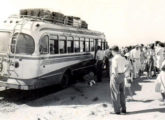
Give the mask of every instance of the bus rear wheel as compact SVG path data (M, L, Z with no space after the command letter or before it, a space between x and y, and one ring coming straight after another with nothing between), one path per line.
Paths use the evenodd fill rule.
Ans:
M67 88L70 84L70 75L67 73L66 72L63 76L63 77L61 81L61 85L60 83L61 88Z

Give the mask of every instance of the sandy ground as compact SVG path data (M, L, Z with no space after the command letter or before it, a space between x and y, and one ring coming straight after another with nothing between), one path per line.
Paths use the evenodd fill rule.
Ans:
M154 89L154 85L155 79L148 79L142 78L134 81L132 88L134 95L134 100L127 100L127 107L128 115L121 115L109 114L113 110L110 103L109 80L105 78L102 83L97 83L94 87L90 87L84 83L79 83L64 90L56 92L50 92L49 94L45 94L34 99L26 100L24 99L28 99L34 96L40 94L40 92L47 91L46 89L39 91L35 95L30 93L24 98L26 93L21 93L15 97L8 95L3 94L11 94L1 90L0 97L0 120L148 120L165 120L165 106L160 106L160 101L161 97L159 93L155 93ZM19 98L21 100L16 100ZM5 97L7 97L6 99L5 101Z

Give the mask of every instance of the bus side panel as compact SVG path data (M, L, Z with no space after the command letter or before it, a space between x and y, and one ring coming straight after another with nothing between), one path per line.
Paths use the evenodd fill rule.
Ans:
M94 71L94 66L95 60L86 60L82 61L78 60L77 61L73 61L67 62L57 63L45 66L47 67L45 67L46 69L41 72L46 74L44 74L38 78L38 82L41 82L36 84L38 84L38 85L42 83L47 86L53 85L61 83L62 78L64 74L67 70L71 70L72 74L73 76L74 74L74 77L78 79L81 78L82 75L86 74L90 71ZM41 84L40 86L42 86Z
M39 69L39 60L27 59L22 59L22 63L23 65L22 70L23 68L22 72L23 76L22 74L22 79L32 79L38 77L40 73L38 72L40 72Z
M39 78L46 79L48 79L46 78L52 79L53 83L58 84L56 83L60 83L64 73L70 66L77 64L81 61L79 60L77 60L67 61L67 57L66 59L64 58L62 58L57 60L56 58L51 59L43 60L40 65L40 72L41 70L40 75L41 77ZM54 76L59 76L57 77Z
M83 70L92 66L93 68L94 63L93 56L91 55L81 55L80 57L76 58L77 57L73 57L67 56L69 57L63 57L56 59L57 58L53 58L42 60L40 62L40 72L39 77L40 75L39 79L44 80L42 79L49 81L50 83L51 84L56 84L60 83L64 73L68 70L71 70L71 72L76 72L74 71L80 70L85 71Z
M43 59L45 60L40 60L39 71L40 71L39 74L39 80L46 80L50 85L57 84L60 82L62 75L65 69L64 70L64 65L60 65L62 64L55 62L54 63L55 59Z
M84 75L89 73L90 72L94 72L95 73L96 72L95 65L95 60L93 59L90 60L81 62L80 63L73 66L72 65L73 74L75 79L80 80L83 76Z

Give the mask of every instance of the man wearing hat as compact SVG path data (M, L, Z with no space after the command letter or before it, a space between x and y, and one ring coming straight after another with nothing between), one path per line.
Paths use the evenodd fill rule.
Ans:
M111 50L112 50L113 57L111 61L111 75L110 86L111 98L112 104L114 108L114 112L115 114L126 113L126 108L125 95L125 91L124 80L125 76L124 74L127 69L127 63L126 59L119 54L119 50L118 46L113 46Z

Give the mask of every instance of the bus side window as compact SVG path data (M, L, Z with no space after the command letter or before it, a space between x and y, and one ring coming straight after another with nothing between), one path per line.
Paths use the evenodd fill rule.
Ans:
M80 41L78 37L74 37L74 52L77 52L75 53L80 52Z
M94 39L90 39L90 51L94 51Z
M73 37L67 37L67 49L68 53L73 53Z
M59 48L58 41L59 43L58 39L56 40L54 40L55 46L54 44L55 48L55 54L58 54L59 52Z
M66 53L66 37L64 36L59 36L59 50L60 54L62 54Z
M22 33L15 33L13 36L11 43L11 52L17 54L25 54L29 55L33 53L35 48L35 45L34 40L30 35ZM3 48L3 47L4 46L0 47Z
M104 42L105 41L101 40L101 49L104 50Z
M89 39L87 37L85 40L85 52L89 52L90 51L89 46L90 48L89 43Z
M105 42L105 46L107 50L109 47L107 42Z
M49 39L50 49L50 54L58 54L59 53L58 48L58 39L54 40L55 39L51 39L50 41Z
M105 50L104 44L104 40L102 40L101 45L102 50Z
M106 41L104 39L104 50L108 49L106 47Z
M40 54L48 54L49 52L49 47L48 43L49 39L48 35L46 35L40 39L40 47L39 48Z
M85 43L84 38L80 38L80 52L85 52Z
M98 46L102 47L101 46L101 39L98 39Z

